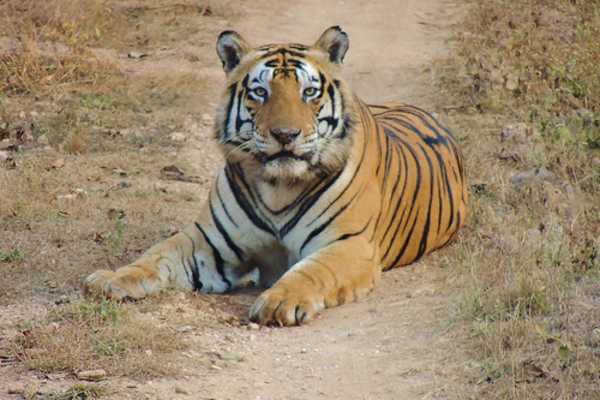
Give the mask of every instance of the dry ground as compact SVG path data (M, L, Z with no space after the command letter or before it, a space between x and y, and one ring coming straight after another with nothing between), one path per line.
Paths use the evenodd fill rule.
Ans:
M571 55L551 48L556 57L538 82L530 76L547 64L521 54L544 54L549 48L527 51L533 43L550 43L547 37L534 37L539 30L561 42L560 34L585 35L598 24L599 8L578 11L578 2L552 1L555 11L539 16L543 1L524 0L529 10L517 19L504 0L494 0L482 5L441 0L364 3L356 1L296 1L274 9L268 1L243 2L58 0L45 2L0 0L0 180L0 399L176 398L235 399L595 398L600 377L600 290L598 286L600 219L598 195L600 163L595 138L598 131L597 87L584 68L559 69ZM454 129L465 151L472 187L472 217L457 243L411 267L385 274L381 284L366 301L327 311L310 325L291 329L248 329L245 315L257 292L253 291L217 296L170 293L140 302L121 305L81 300L78 288L84 276L99 268L117 268L190 221L205 196L216 167L222 162L209 138L213 111L224 80L213 46L219 31L233 27L255 43L292 40L309 43L333 23L343 25L352 38L345 73L355 91L367 101L404 100L437 112ZM103 368L108 377L97 384L78 381L77 372ZM556 83L543 96L531 88L533 83L543 91L548 80ZM576 58L585 59L585 39L580 50ZM583 11L597 19L580 20ZM9 395L8 386L23 393Z

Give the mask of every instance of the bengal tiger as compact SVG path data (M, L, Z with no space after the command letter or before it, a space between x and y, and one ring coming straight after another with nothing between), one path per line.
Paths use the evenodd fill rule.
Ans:
M225 165L219 170L208 199L197 220L179 233L152 247L136 261L115 271L99 270L85 280L85 289L116 299L130 298L139 299L169 286L174 286L209 293L224 293L252 281L266 288L249 310L249 319L262 324L299 325L310 320L322 310L359 299L372 290L384 270L408 264L449 242L466 220L467 189L461 156L453 135L429 114L417 107L401 104L367 105L354 95L340 76L340 68L349 45L348 35L337 26L327 29L313 46L298 44L271 44L253 48L237 32L225 31L218 37L217 50L228 80L217 112L214 133L226 160Z

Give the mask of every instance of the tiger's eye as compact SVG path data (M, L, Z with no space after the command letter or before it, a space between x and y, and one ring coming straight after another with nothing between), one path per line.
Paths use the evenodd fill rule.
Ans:
M310 88L306 88L303 93L305 97L310 97L316 94L317 93L317 89L313 87L308 87Z
M265 89L261 87L256 87L258 88L253 89L253 91L256 95L261 97L265 97L267 93L266 89Z

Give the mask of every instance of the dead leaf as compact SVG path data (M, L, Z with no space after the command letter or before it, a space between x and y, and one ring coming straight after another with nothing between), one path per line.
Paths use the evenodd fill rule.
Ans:
M161 173L161 177L164 179L182 181L184 182L203 183L203 179L197 176L186 176L184 172L181 169L174 165L170 165L162 168Z
M104 242L105 238L103 234L99 232L97 232L94 234L93 241L98 244L102 244Z

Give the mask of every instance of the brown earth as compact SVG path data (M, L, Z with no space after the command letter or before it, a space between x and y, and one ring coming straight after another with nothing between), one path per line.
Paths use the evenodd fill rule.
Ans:
M465 370L471 364L456 346L448 329L453 294L444 287L451 274L441 266L450 264L442 251L412 266L386 273L376 290L364 301L326 311L307 326L285 329L264 328L257 330L230 325L215 317L211 326L193 327L181 334L190 342L190 347L173 361L182 372L177 377L138 381L127 378L111 379L105 384L110 390L109 398L194 399L391 399L459 398L465 389ZM291 41L310 43L328 26L341 25L350 37L351 45L346 61L345 75L357 94L369 102L400 100L431 109L436 93L429 79L427 66L436 58L446 55L449 25L458 12L456 4L443 0L388 0L371 3L351 0L278 2L258 1L244 2L243 16L232 27L254 44ZM207 84L202 89L204 113L209 113L215 106L214 98L224 81L217 59L200 67L184 60L184 55L195 50L176 46L155 52L150 61L132 61L105 50L97 50L100 56L112 59L131 73L156 77L167 76L175 70L197 75ZM187 130L200 130L201 136L189 138L185 146L179 148L174 158L183 160L191 167L190 174L204 177L214 174L215 164L221 162L207 136L209 127L191 127ZM251 292L214 297L215 310L243 319L256 294ZM17 399L17 395L7 395L2 385L16 382L27 383L37 379L46 387L64 387L69 379L55 381L28 373L23 374L9 367L0 368L0 398ZM38 299L10 304L0 310L7 317L3 323L35 317L46 309L47 304ZM175 307L183 308L207 297L186 295L167 295L157 307L164 321ZM205 197L207 189L205 184L196 194ZM183 311L193 320L195 309ZM188 211L197 208L187 203ZM174 191L187 185L173 186Z

